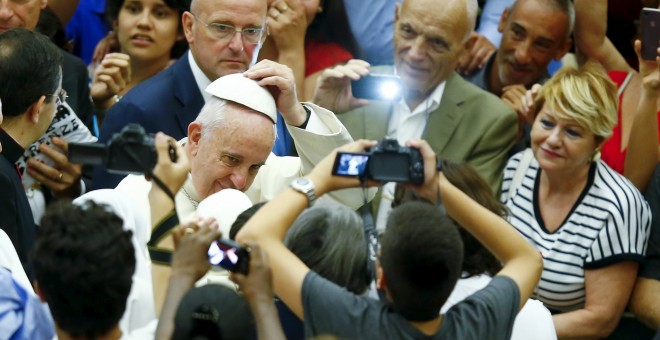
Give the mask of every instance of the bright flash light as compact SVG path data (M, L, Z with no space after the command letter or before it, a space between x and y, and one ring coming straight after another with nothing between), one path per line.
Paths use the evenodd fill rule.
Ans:
M390 99L394 99L399 97L401 89L400 85L398 82L394 81L385 81L380 85L379 89L380 95L381 93L382 98Z

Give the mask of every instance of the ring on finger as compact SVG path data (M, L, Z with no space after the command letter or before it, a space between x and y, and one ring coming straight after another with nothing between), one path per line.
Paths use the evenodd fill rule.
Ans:
M61 181L63 177L63 173L61 171L58 176L58 181Z
M278 8L279 10L283 12L284 11L288 10L288 7L285 3L284 6L282 8Z
M184 231L185 231L185 234L191 234L195 233L195 229L191 227L186 227Z

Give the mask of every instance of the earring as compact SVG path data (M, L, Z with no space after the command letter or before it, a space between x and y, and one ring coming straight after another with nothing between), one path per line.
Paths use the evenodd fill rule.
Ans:
M592 155L591 160L593 163L598 162L601 158L601 153L599 149L595 149Z
M319 5L317 9L317 13L322 13L323 11L323 7Z

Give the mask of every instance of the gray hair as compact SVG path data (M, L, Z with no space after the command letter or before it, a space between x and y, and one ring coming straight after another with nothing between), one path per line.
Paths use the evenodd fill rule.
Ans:
M352 210L346 206L335 204L325 204L306 209L295 221L289 230L284 241L285 245L311 269L323 277L357 294L364 293L370 282L370 276L367 268L368 252L361 218Z
M202 130L202 138L209 138L213 135L212 132L216 129L223 127L226 119L226 109L231 105L241 105L227 100L212 96L204 105L195 121L201 124ZM277 138L277 129L276 124L273 124L274 139L273 143Z

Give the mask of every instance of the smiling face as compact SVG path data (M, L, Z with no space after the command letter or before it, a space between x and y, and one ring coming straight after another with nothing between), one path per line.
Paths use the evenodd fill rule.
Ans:
M416 0L403 2L396 12L394 37L395 63L398 73L401 77L407 91L411 91L419 96L424 96L448 78L457 65L459 56L464 47L464 39L468 30L467 10L464 2L460 0L452 0L445 6L439 6L437 2L432 0Z
M548 173L575 174L588 169L594 151L601 146L602 142L588 129L580 125L574 119L562 118L567 115L555 111L544 105L533 123L531 134L531 146L535 156L541 168Z
M253 55L258 45L254 44L244 44L241 34L237 33L224 39L217 39L212 36L206 25L213 23L234 26L238 31L247 28L265 28L267 5L267 0L195 0L191 6L191 12L184 13L183 18L184 31L194 58L197 63L206 76L212 81L222 76L247 70L252 60Z
M0 33L10 29L19 27L34 30L38 21L41 9L45 8L47 4L47 0L0 0Z
M179 32L179 11L170 7L162 0L126 0L121 7L115 27L122 52L128 54L131 58L143 61L166 58L170 59L170 52L177 39L183 37Z
M203 199L216 192L228 188L246 191L251 185L261 166L264 165L273 147L274 135L273 122L265 115L251 110L243 106L229 103L225 110L225 118L221 125L209 131L209 135L203 135L202 127L199 122L192 122L189 127L189 141L187 145L188 154L191 161L191 172L193 184L200 198Z
M498 28L502 35L501 45L496 56L495 62L497 66L499 80L502 86L517 84L522 84L528 87L539 81L546 73L546 69L551 61L561 59L569 49L570 43L567 38L568 16L559 10L542 3L537 0L518 0L512 11L505 11L500 21Z

